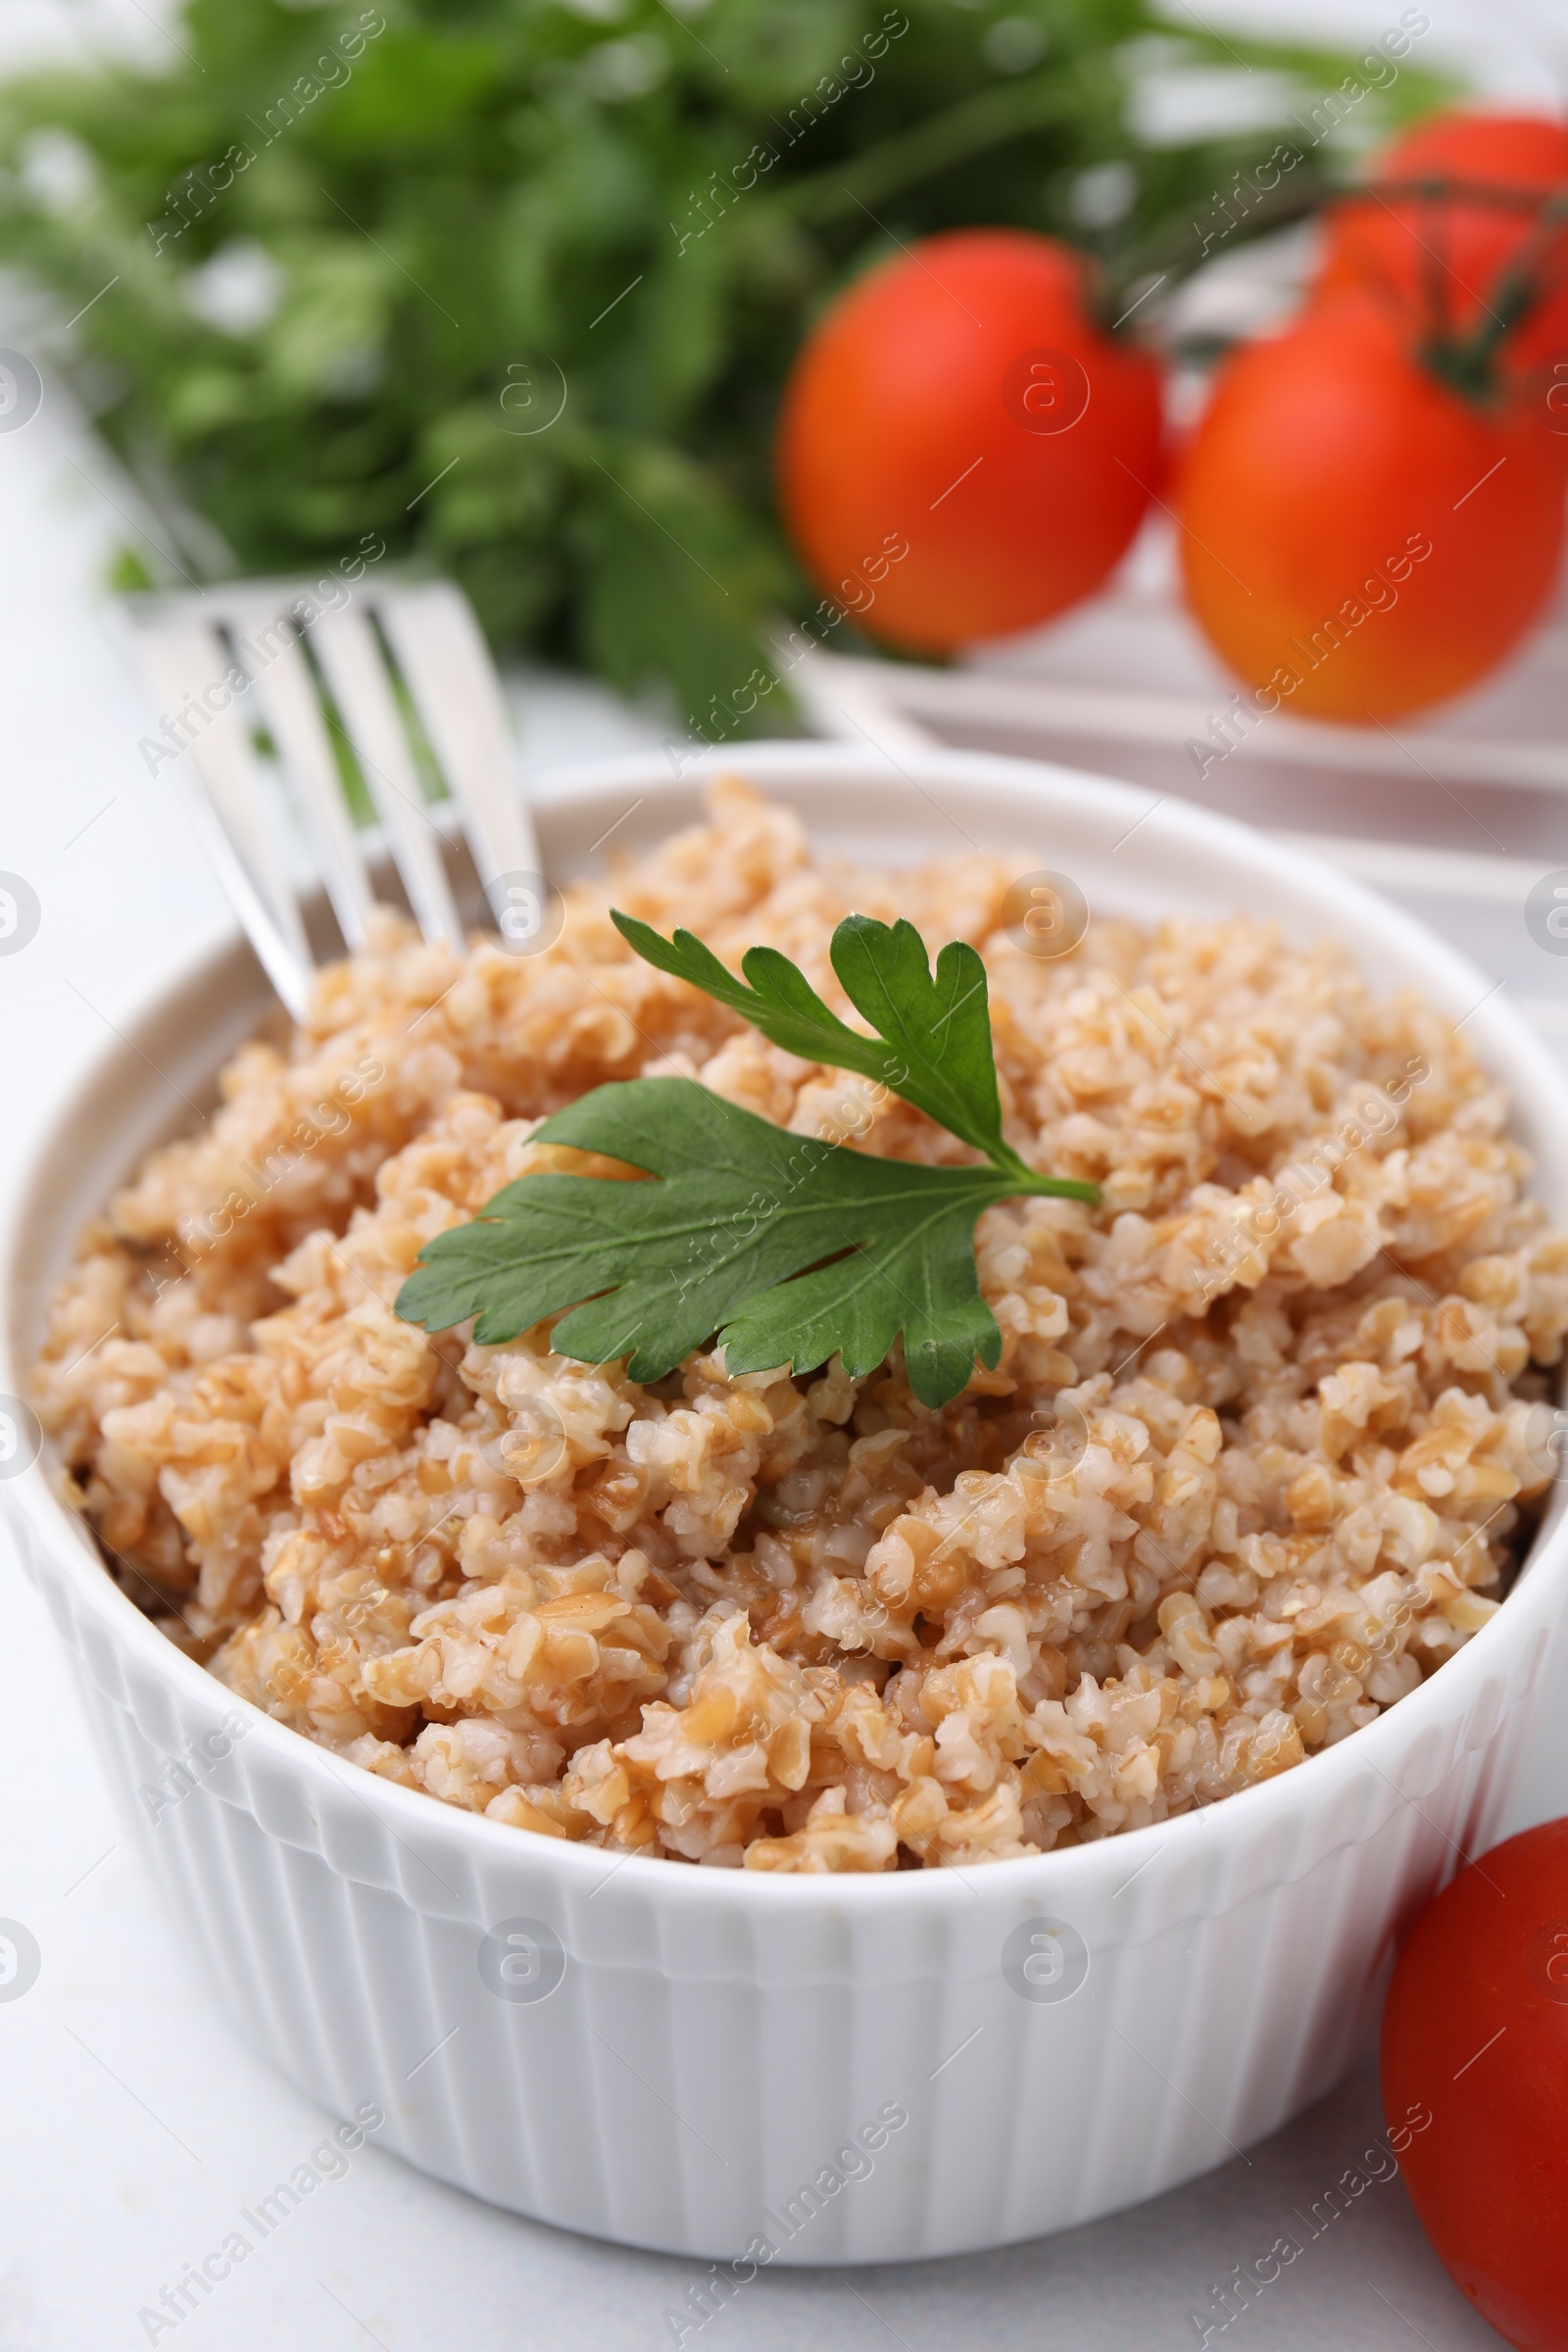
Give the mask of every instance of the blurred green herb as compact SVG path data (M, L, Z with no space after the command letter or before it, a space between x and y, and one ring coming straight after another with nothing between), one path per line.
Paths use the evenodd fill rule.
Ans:
M660 684L703 733L745 723L718 715L753 670L770 614L807 602L772 516L767 450L779 385L809 319L847 275L910 238L963 222L1005 222L1066 235L1100 256L1117 300L1162 270L1174 280L1215 241L1271 224L1314 193L1310 110L1356 62L1157 18L1137 0L385 0L360 11L267 0L191 0L163 38L168 64L39 73L0 90L0 252L57 296L53 349L162 520L158 545L126 554L122 578L295 570L334 558L368 529L462 580L497 645L588 664L629 691ZM1217 79L1242 94L1255 128L1222 135L1140 135L1152 82L1201 100ZM1364 141L1434 90L1409 60L1355 101L1352 134ZM1260 208L1226 194L1284 136L1302 150L1297 181Z

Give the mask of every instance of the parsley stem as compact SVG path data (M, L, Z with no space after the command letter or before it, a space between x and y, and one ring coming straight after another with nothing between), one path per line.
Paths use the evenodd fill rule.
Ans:
M1096 1183L1045 1175L1026 1169L1018 1184L1018 1193L1024 1195L1070 1198L1098 1205L1101 1200L1101 1189Z
M999 1172L1016 1180L1018 1194L1076 1198L1097 1205L1100 1200L1100 1188L1091 1182L1054 1177L1035 1171L1006 1144L999 1144L988 1150L986 1156Z

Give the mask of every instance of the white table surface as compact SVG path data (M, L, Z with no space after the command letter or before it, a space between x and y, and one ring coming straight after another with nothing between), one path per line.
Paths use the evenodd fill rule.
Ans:
M137 2313L320 2138L327 2119L251 2054L169 1924L121 1830L54 1633L0 1535L0 1915L24 1921L42 1947L41 1976L24 1999L0 2004L0 2352L116 2352L150 2340ZM163 775L150 780L135 751L147 710L97 580L123 523L123 489L53 389L31 426L0 439L0 868L26 875L43 904L40 931L24 954L0 959L0 1175L26 1150L50 1104L124 1005L228 925L224 906ZM784 2347L1064 2346L1082 2352L1195 2346L1211 2284L1269 2248L1383 2129L1371 2064L1269 2143L1138 2212L999 2254L870 2272L764 2274L703 2331L703 2352L783 2352ZM459 2351L483 2341L552 2352L638 2352L673 2341L665 2317L703 2267L581 2240L485 2207L368 2147L171 2335L199 2352ZM1218 2341L1268 2351L1496 2345L1445 2278L1396 2179L1372 2186ZM660 741L659 723L568 683L535 680L523 697L529 766ZM1568 1810L1568 1762L1542 1738L1518 1793L1513 1825ZM1524 15L1490 77L1532 86ZM1474 53L1481 13L1434 5L1440 34ZM54 37L59 10L0 9L26 43ZM20 340L13 297L0 297L1 339ZM1335 18L1376 31L1384 18L1357 7Z

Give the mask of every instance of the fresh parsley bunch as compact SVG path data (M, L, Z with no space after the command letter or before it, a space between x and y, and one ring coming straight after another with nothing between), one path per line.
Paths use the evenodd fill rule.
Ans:
M536 1139L609 1155L657 1180L650 1184L540 1172L508 1185L474 1220L428 1243L397 1300L398 1315L436 1330L475 1316L474 1339L499 1345L569 1305L551 1337L556 1351L593 1363L626 1357L631 1379L657 1381L717 1334L732 1373L788 1366L805 1373L838 1353L853 1378L876 1369L902 1331L910 1389L934 1408L963 1392L975 1362L998 1363L1002 1334L979 1290L972 1237L978 1214L1004 1198L1037 1193L1097 1201L1096 1185L1035 1172L1003 1138L984 962L970 945L950 942L932 970L915 927L853 914L834 931L830 959L845 992L875 1033L864 1036L838 1019L786 956L760 945L747 952L740 981L690 932L669 940L617 910L615 925L640 956L736 1009L774 1043L804 1058L854 1071L900 1095L983 1155L986 1164L949 1169L881 1158L787 1132L684 1078L607 1083L545 1122Z
M1204 27L1190 8L1159 18L1146 0L190 0L147 38L147 62L44 71L0 89L0 259L52 289L59 328L44 365L69 370L158 518L125 559L124 583L316 569L374 534L461 579L496 644L587 665L633 691L655 682L701 733L744 697L772 614L810 610L773 520L768 451L778 390L809 321L845 276L919 235L974 222L1063 234L1102 257L1116 316L1140 276L1167 278L1125 330L1136 333L1217 235L1239 239L1267 219L1231 182L1292 132L1288 114L1338 86L1350 60ZM1256 127L1227 135L1149 130L1156 85L1201 93L1218 78L1241 88ZM1369 137L1433 85L1406 66L1390 99L1369 95L1354 122Z

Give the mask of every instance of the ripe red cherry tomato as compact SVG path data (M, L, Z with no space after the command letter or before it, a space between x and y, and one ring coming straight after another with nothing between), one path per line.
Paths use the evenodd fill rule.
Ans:
M1555 1821L1514 1837L1461 1872L1418 1920L1395 1970L1382 2032L1384 2107L1392 2122L1416 2119L1400 2159L1411 2198L1443 2263L1478 2311L1519 2352L1564 2352L1568 2345L1568 1821Z
M1377 298L1358 294L1316 303L1284 334L1241 349L1225 366L1187 449L1178 494L1183 573L1190 607L1221 658L1257 693L1258 708L1352 721L1416 710L1470 686L1513 649L1549 598L1562 549L1568 439L1547 429L1538 406L1505 402L1489 409L1448 389L1416 358L1410 334Z
M1098 587L1129 545L1159 477L1161 375L1153 358L1102 331L1085 308L1086 259L1048 238L1011 230L975 230L934 236L854 283L825 316L802 350L784 394L777 449L779 499L805 569L871 634L915 651L940 652L1042 622Z
M1435 332L1472 330L1486 320L1502 276L1535 238L1539 208L1550 194L1568 186L1568 124L1541 115L1437 114L1383 150L1370 173L1373 186L1442 180L1459 183L1448 193L1381 195L1350 200L1331 210L1318 290L1326 293L1359 285L1381 290ZM1538 309L1506 338L1509 356L1520 368L1568 353L1568 220L1535 242L1545 294Z

